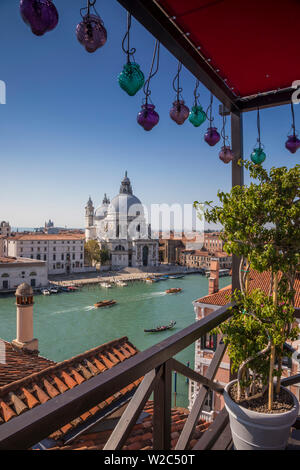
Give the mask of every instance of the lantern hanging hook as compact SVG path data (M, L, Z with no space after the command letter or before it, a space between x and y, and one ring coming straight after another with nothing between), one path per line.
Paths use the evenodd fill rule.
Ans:
M149 98L151 94L151 90L149 88L151 79L157 74L159 68L160 52L160 42L156 39L153 55L152 62L149 75L146 81L145 82L143 90L145 95L145 102L147 105L148 101L148 97ZM156 62L156 66L154 72L153 70L155 62Z
M182 68L182 64L179 60L178 65L177 72L173 80L173 88L177 96L177 101L179 101L180 95L181 94L183 90L180 86L180 75Z
M263 148L262 147L261 142L261 137L260 120L260 111L258 106L257 111L257 124L258 136L257 141L259 145L259 149Z
M208 119L210 123L210 127L212 127L212 122L213 124L214 118L212 117L213 101L213 95L211 92L210 99L210 103L206 111L206 115L208 116Z
M194 91L194 106L196 107L198 103L198 100L200 96L200 92L199 94L198 91L199 85L200 83L198 79L196 79L196 83Z
M294 110L293 101L291 101L291 105L292 119L292 125L293 135L295 138L296 134L295 119L295 115Z
M127 30L122 42L122 48L124 52L127 56L127 61L129 64L130 60L130 56L132 56L135 54L136 50L135 48L131 48L130 50L130 38L131 20L132 18L131 13L127 12ZM127 39L127 48L125 48L125 43Z
M82 18L84 18L85 14L81 13L85 10L86 12L86 16L90 16L91 9L92 7L94 11L99 18L99 15L95 7L96 1L98 0L87 0L87 6L80 9L80 13Z
M226 117L225 113L223 113L222 118L223 124L222 126L221 135L223 139L223 144L225 148L226 145L226 141L228 141L228 136L226 136Z

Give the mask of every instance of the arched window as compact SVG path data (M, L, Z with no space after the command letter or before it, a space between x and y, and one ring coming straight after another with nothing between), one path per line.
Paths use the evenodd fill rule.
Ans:
M37 276L37 273L36 272L32 272L31 271L30 276Z
M10 277L9 276L9 274L7 273L3 273L1 277L4 278Z
M119 245L115 247L115 251L125 251L125 248L123 246Z

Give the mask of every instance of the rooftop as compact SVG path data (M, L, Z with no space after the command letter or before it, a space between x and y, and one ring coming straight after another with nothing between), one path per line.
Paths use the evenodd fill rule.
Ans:
M222 306L226 305L229 301L231 294L232 285L220 289L217 293L205 296L196 300L195 302L204 304L208 304L216 306ZM266 293L268 292L270 283L270 278L271 274L268 272L259 273L251 269L249 279L249 288L250 292L255 289L260 288ZM295 302L294 304L295 308L300 308L300 273L298 273L294 284L294 288L296 292L295 297Z
M17 257L0 257L0 266L3 265L7 265L26 264L38 264L45 265L45 262L41 260L34 260L30 258Z
M127 336L92 349L65 361L57 363L35 356L15 351L10 344L5 342L8 353L7 359L8 363L0 366L1 379L0 396L0 429L2 424L10 421L19 415L45 403L83 383L135 355L139 351L129 342ZM49 436L51 441L62 441L75 432L92 423L99 415L104 416L126 402L130 398L142 379L133 382L79 416Z
M85 238L85 234L83 233L69 233L51 234L47 234L25 233L27 234L18 233L7 237L8 240L33 241L40 241L63 240L73 240L84 240Z

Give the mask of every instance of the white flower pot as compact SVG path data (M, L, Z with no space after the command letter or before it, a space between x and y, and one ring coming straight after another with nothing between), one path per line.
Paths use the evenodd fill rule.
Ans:
M291 426L293 425L298 415L299 407L299 403L295 396L287 389L284 389L292 396L294 403L293 408L287 412L281 413L262 413L247 409L239 405L232 400L228 392L232 385L238 381L234 380L226 385L224 392L224 396L225 406L229 414L230 424L234 446L235 450L282 450L286 448Z

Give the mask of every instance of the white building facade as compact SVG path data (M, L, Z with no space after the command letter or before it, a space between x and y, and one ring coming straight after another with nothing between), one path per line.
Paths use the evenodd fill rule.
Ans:
M33 288L38 288L48 286L48 279L47 266L46 262L24 258L0 257L0 292L14 290L22 283L25 282Z
M109 253L111 266L114 268L121 267L137 267L158 266L159 262L159 252L158 254L159 243L157 239L151 239L151 231L145 217L144 208L141 202L133 193L131 183L126 172L125 176L121 183L119 194L111 200L105 195L101 206L95 210L90 197L85 209L86 241L93 240L98 240L101 249L106 249Z
M55 275L77 273L85 271L84 262L84 247L85 235L80 233L76 234L69 233L57 234L31 234L15 234L5 239L5 255L11 257L24 258L45 261L49 275Z

